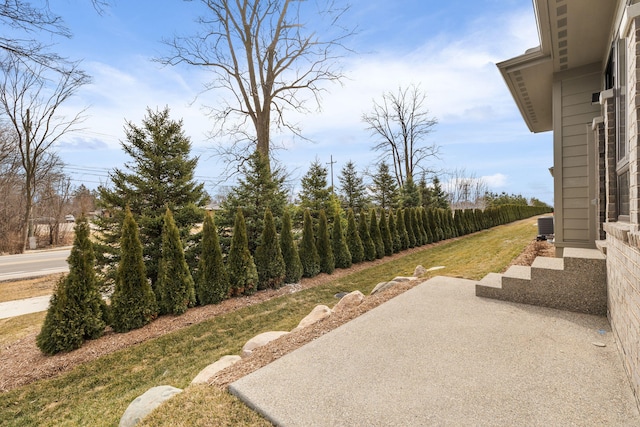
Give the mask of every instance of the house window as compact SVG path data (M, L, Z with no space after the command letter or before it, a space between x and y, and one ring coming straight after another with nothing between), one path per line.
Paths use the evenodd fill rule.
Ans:
M627 98L627 93L626 54L626 39L619 39L614 46L614 58L615 64L614 69L615 77L613 82L615 89L616 125L616 158L617 190L618 192L617 197L618 219L621 221L629 221L629 196L630 192L629 183L629 146L627 138L626 126L627 122L627 110L626 106Z

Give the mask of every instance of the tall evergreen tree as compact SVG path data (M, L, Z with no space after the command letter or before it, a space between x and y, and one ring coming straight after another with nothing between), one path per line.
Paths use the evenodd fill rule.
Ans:
M124 332L144 326L156 318L158 311L156 298L147 278L143 256L143 249L139 238L138 227L130 210L126 206L122 230L122 236L120 244L120 251L119 262L115 280L115 286L111 301L111 325L116 332Z
M335 260L329 236L328 223L325 211L321 210L319 214L318 233L316 246L320 260L320 271L328 274L332 274L335 268Z
M419 210L421 207L417 208L413 208L412 211L413 216L412 219L414 226L416 234L416 242L417 246L424 246L427 242L426 233L425 233L421 215Z
M284 281L286 273L286 268L275 226L274 220L270 210L267 208L264 215L264 229L258 246L255 255L255 261L258 274L258 289L261 290L270 288L275 289L281 287Z
M356 212L365 208L368 203L368 199L364 182L362 177L358 175L355 165L350 159L342 169L338 178L340 182L340 198L342 207L346 209L351 208Z
M339 210L335 209L334 212L332 234L332 245L336 268L349 268L352 264L352 255L346 242L342 227L342 224Z
M388 225L386 216L384 210L380 210L380 217L379 224L380 232L384 247L384 252L385 256L389 256L393 254L393 244L391 234Z
M178 315L184 313L187 309L195 305L195 297L194 282L188 266L185 259L183 247L180 238L179 232L170 209L167 207L164 220L162 236L162 248L156 288L157 292L159 310L161 314L169 314Z
M325 209L330 209L331 205L331 190L327 185L327 168L323 167L317 158L311 164L309 169L301 180L300 205L301 209L310 209L310 213L314 218L318 218L320 210Z
M374 209L371 209L370 213L369 232L374 244L376 253L376 258L379 259L383 258L385 255L385 250L383 241L375 211Z
M426 239L426 243L429 244L433 242L434 240L433 232L431 224L427 213L427 209L421 207L420 212L421 216L422 224L424 228Z
M416 247L416 236L413 221L412 208L404 208L403 211L403 217L408 238L409 249L410 248Z
M430 188L426 185L426 181L424 175L419 186L421 190L422 198L422 205L426 208L439 209L437 208L445 209L449 209L449 201L446 192L442 188L441 182L437 176L433 176Z
M286 205L287 195L284 185L285 176L283 170L276 167L270 168L268 160L256 150L240 168L240 175L238 181L221 205L221 210L218 223L224 229L232 229L237 211L241 207L244 216L250 253L254 254L264 226L263 221L265 212L268 208L277 222L282 216ZM228 249L231 240L223 235L223 246Z
M370 186L373 202L383 209L395 208L398 206L399 192L396 179L391 174L388 164L384 162L378 163L376 172L372 177L373 184Z
M297 283L302 276L303 272L297 247L293 239L291 228L291 218L288 210L285 210L282 220L282 227L280 235L281 252L285 263L285 283Z
M355 217L353 209L349 209L347 215L347 230L346 237L347 245L351 254L351 259L353 264L361 263L364 259L364 247L356 224Z
M126 139L121 146L132 161L125 164L125 170L115 169L110 176L112 185L98 187L98 206L112 214L97 218L94 222L98 227L96 251L98 267L106 269L106 284L112 283L119 260L118 242L121 235L125 208L127 205L140 228L139 234L143 249L147 275L155 288L162 243L162 227L166 206L172 210L182 241L187 242L193 227L202 221L208 197L202 183L195 182L194 175L198 157L190 157L191 141L184 133L182 121L173 121L169 115L169 108L158 111L148 110L141 127L127 121L125 128ZM189 244L187 249L190 254L193 245Z
M315 277L320 271L320 258L316 246L314 237L312 221L309 209L304 210L303 234L299 249L299 255L303 270L303 277Z
M233 232L229 254L227 260L227 269L229 276L231 296L248 295L254 294L257 289L258 275L254 260L249 250L248 246L245 222L242 210L238 209L234 225Z
M69 274L59 282L52 298L41 331L36 339L37 346L46 354L53 354L64 351L69 351L80 347L85 340L99 337L103 332L106 325L104 321L104 311L106 307L99 292L95 270L95 259L87 219L83 216L76 221L74 244L68 259L69 269Z
M405 225L405 214L403 209L399 209L397 212L396 224L397 230L399 237L401 250L409 249L409 238L407 229Z
M201 253L200 253L198 273L195 285L196 295L197 300L200 305L215 304L220 302L228 297L229 289L229 280L226 268L224 265L217 232L214 220L212 215L206 215L203 226L202 239L200 247Z
M370 225L368 224L366 215L364 211L360 211L360 217L358 227L359 233L363 244L364 250L364 261L372 261L376 259L376 247L370 233Z
M398 233L398 229L396 221L392 210L390 210L388 220L388 226L391 238L393 253L397 253L401 251L402 247L400 237Z
M401 192L402 206L405 208L415 208L421 204L419 190L412 178L408 176L402 188Z

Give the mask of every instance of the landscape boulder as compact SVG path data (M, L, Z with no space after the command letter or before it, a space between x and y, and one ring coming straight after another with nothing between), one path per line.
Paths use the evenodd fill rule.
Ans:
M141 420L164 402L168 400L176 394L181 392L183 390L167 385L153 387L139 396L130 403L120 420L119 427L132 427L139 423Z
M413 275L415 278L420 277L425 274L427 273L427 269L425 269L422 265L418 265L415 269Z
M337 313L350 310L358 306L363 302L364 296L361 292L357 290L350 293L346 295L334 306L333 311Z
M265 332L258 335L246 342L242 349L241 357L248 357L256 348L261 347L278 338L289 333L290 332L284 331L272 331L268 332Z
M221 358L217 361L211 364L206 367L192 380L191 384L208 384L215 374L230 366L231 366L241 360L241 357L237 355L226 355Z
M306 317L302 319L298 325L293 331L295 331L318 322L323 319L330 316L333 312L328 306L324 305L317 305Z
M370 295L374 295L375 294L383 291L392 287L398 283L399 282L390 281L388 282L381 282L377 284L371 292Z

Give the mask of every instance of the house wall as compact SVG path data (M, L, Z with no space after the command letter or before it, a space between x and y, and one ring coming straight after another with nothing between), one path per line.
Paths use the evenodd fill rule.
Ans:
M637 398L640 398L640 236L639 227L640 221L639 208L638 167L640 153L638 147L638 123L640 116L640 97L636 87L640 74L638 56L640 49L640 17L630 17L621 30L622 37L627 37L626 53L627 61L627 133L630 150L629 168L630 172L630 215L629 222L617 222L615 216L607 213L607 222L603 225L606 235L608 302L608 316L619 346L624 365ZM606 173L606 184L613 186L614 174ZM602 114L606 117L607 102L604 102ZM610 147L616 142L609 139L606 143ZM640 9L636 9L636 15L640 16Z
M596 198L595 177L596 172L595 143L592 128L593 119L600 114L600 105L592 105L592 93L599 92L601 87L600 68L592 65L576 72L557 75L554 85L554 159L555 195L555 246L561 250L566 247L593 248L596 234L595 206L590 202Z

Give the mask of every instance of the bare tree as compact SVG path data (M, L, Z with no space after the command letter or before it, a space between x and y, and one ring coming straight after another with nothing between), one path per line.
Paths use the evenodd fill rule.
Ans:
M300 127L285 118L285 111L308 112L307 103L312 98L319 108L323 83L339 81L343 76L336 63L347 48L342 44L353 32L338 25L347 7L338 7L334 1L320 2L308 2L304 0L200 0L205 7L206 15L197 19L203 31L191 37L176 37L166 42L173 52L159 62L173 65L184 63L208 68L214 77L204 91L223 89L230 95L230 100L225 101L218 107L211 107L210 112L216 123L212 136L229 135L233 137L233 145L221 153L236 160L244 159L255 150L269 158L271 145L270 134L272 128L288 130L300 136ZM304 12L313 19L315 27L327 17L329 38L324 40L312 29L306 27L301 16ZM302 6L318 5L321 10L311 11Z
M425 167L425 162L431 158L437 158L439 151L439 146L434 142L430 142L426 140L437 123L437 119L431 116L429 111L426 107L426 93L415 84L403 89L401 86L396 93L388 92L384 93L380 102L374 101L374 106L371 112L363 115L362 120L368 125L368 129L378 141L373 149L380 152L379 160L386 161L391 158L398 186L403 187L405 182L413 177L417 170L428 171Z
M20 166L15 139L9 128L3 126L0 129L0 253L14 253L21 250L20 227L21 222L20 214L24 201L22 187L22 180L20 174Z
M66 238L67 227L62 225L66 223L65 218L65 212L70 210L71 188L70 180L63 172L61 162L57 167L43 177L38 187L36 208L38 217L42 219L38 223L47 227L48 244L55 246L61 243Z
M66 101L83 85L90 81L89 77L74 64L62 72L52 73L50 69L43 65L28 68L24 66L21 60L13 55L8 55L0 65L2 76L0 83L0 114L5 116L15 136L24 183L25 202L22 225L22 236L25 249L29 238L29 223L39 180L46 175L55 162L51 162L51 148L63 136L75 130L84 118L84 110L69 118L59 115L59 108ZM53 79L47 74L52 74Z
M444 183L444 188L448 195L450 205L452 209L484 208L484 196L488 191L489 187L485 180L481 177L477 177L474 173L469 173L464 169L456 169L448 174L450 179Z

